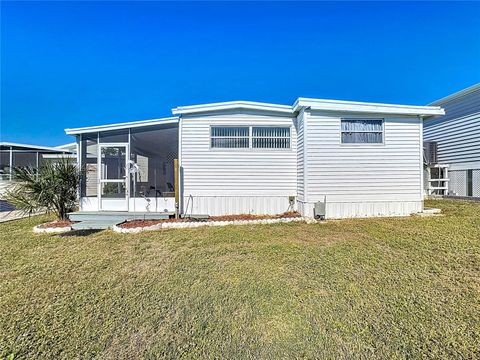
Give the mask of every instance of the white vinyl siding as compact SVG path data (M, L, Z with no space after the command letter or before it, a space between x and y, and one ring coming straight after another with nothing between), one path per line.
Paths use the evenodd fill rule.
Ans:
M468 187L468 174L470 169L472 176L472 196L480 196L480 86L477 86L467 93L457 96L436 102L436 104L445 108L445 115L435 119L424 122L424 140L435 141L438 146L438 162L442 164L449 164L449 169L448 176L450 180L448 186L450 195L459 196L469 196Z
M306 131L304 148L305 154L305 197L311 207L315 201L327 200L327 217L371 216L380 215L399 215L421 209L422 196L421 167L422 162L421 135L421 120L416 117L388 117L383 120L384 134L384 145L366 144L356 147L342 146L340 130L342 115L337 116L318 112L309 112L304 119Z
M438 102L438 105L444 107L446 115L432 120L427 120L424 124L424 140L436 141L438 144L438 162L451 165L452 169L460 168L461 164L476 163L465 167L470 168L477 168L480 164L480 87L477 89L465 95L443 102Z
M435 118L427 121L428 125L433 125L445 122L446 120L453 119L461 118L472 114L480 112L480 87L477 83L477 86L467 93L460 96L454 96L453 98L442 100L436 101L431 105L440 106L445 109L445 115L440 117Z
M297 185L296 140L296 131L293 126L293 119L287 116L254 114L248 112L236 113L218 114L191 116L182 116L182 137L181 156L184 208L193 204L194 213L220 214L224 211L228 213L251 212L280 212L288 210L288 196L296 196ZM272 151L271 149L251 148L226 149L218 148L213 149L210 145L210 137L211 127L281 127L290 129L290 148L279 151Z
M360 144L383 143L383 119L341 119L341 142L345 144Z

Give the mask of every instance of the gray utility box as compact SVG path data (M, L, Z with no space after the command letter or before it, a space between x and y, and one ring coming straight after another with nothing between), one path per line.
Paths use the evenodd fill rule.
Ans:
M319 201L314 204L314 218L318 220L324 220L325 218L326 205L326 201Z

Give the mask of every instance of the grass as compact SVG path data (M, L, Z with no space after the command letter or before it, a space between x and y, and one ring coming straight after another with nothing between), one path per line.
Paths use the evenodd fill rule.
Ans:
M428 205L443 208L445 217L342 220L312 225L292 223L284 224L174 230L123 236L109 231L71 236L32 235L31 228L49 218L39 217L0 224L0 358L13 354L18 358L222 358L237 359L260 358L480 358L480 203L453 201L432 201Z

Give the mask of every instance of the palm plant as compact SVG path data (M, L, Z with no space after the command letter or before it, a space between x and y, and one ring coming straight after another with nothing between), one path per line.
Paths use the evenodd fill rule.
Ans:
M71 159L65 158L61 158L54 161L47 161L37 170L31 167L19 167L13 169L13 175L14 183L7 192L6 196L6 200L14 205L18 209L30 214L36 211L46 210L47 211L53 211L59 220L66 220L68 213L75 210L77 203L77 191L81 176L81 171Z

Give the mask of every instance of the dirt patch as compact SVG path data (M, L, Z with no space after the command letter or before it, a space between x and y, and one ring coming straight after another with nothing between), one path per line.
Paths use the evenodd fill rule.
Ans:
M183 219L184 218L178 219L172 218L168 219L156 220L136 220L128 221L117 226L123 228L128 228L147 227L163 223L174 222L197 222L201 221L205 222L226 221L234 221L257 220L273 219L290 218L297 218L302 216L297 212L287 212L282 214L276 215L259 215L245 214L235 215L213 216L206 219L189 219L191 218Z
M153 226L161 223L172 222L186 222L189 220L183 219L165 219L161 220L134 220L125 222L118 225L116 226L123 228L129 228L146 227Z
M74 222L66 220L64 221L56 221L48 223L43 224L38 227L40 228L57 228L70 227Z
M276 215L256 215L248 214L234 215L230 215L210 217L207 221L227 221L248 220L257 220L270 219L291 218L295 218L300 217L300 214L296 212L287 212L282 214Z

